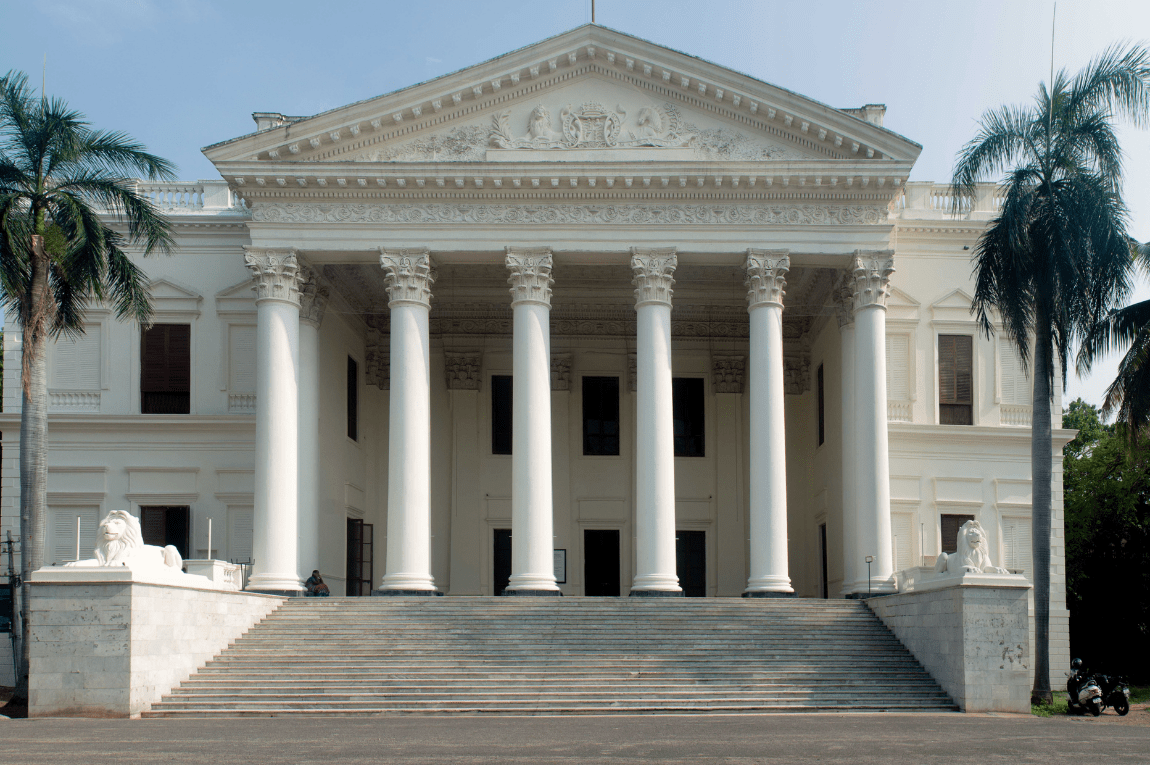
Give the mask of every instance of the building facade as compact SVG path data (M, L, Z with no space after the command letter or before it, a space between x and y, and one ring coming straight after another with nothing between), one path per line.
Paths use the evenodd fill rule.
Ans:
M967 209L952 213L946 186L906 182L921 147L883 127L883 106L837 109L709 63L601 27L587 26L428 83L307 118L257 112L257 132L204 149L224 180L142 186L174 223L179 249L173 258L147 260L157 321L147 332L96 307L80 340L59 342L50 350L49 556L60 564L91 544L98 518L114 508L139 513L150 542L178 544L187 557L252 561L251 589L293 592L318 567L337 594L397 593L840 597L895 590L895 571L934 561L966 517L979 519L1002 566L1030 571L1030 381L1003 334L981 335L971 315L971 249L998 204L991 186ZM1069 660L1062 525L1060 400L1053 406L1052 667ZM19 336L5 333L3 524L18 528Z

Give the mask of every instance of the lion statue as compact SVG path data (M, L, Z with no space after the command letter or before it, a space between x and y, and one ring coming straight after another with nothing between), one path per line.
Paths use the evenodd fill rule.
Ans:
M986 535L978 521L972 520L962 524L957 536L957 552L948 554L944 553L938 556L935 567L935 572L957 575L963 573L1009 574L1006 569L994 566L987 551Z
M144 544L139 520L127 511L113 509L100 523L97 530L97 544L95 550L95 559L71 562L64 565L81 567L102 566L125 566L135 569L146 569L167 570L171 572L182 572L183 562L181 555L174 546L161 547Z
M524 139L539 143L550 142L562 139L563 134L551 128L551 116L549 111L544 105L539 105L532 112L529 119L528 132Z

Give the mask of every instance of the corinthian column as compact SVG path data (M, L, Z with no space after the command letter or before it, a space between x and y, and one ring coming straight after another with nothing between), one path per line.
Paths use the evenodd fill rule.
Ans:
M840 594L847 596L855 593L860 585L858 577L859 565L863 560L857 532L859 508L856 482L858 450L855 397L856 391L855 358L855 340L853 284L850 274L845 274L834 294L840 332L841 354L841 429L843 546L843 586ZM861 584L865 592L865 579Z
M431 572L430 545L430 411L429 332L430 289L435 277L427 249L381 249L381 256L390 302L390 398L386 569L377 595L433 595L436 591Z
M552 256L549 248L526 248L508 247L506 257L513 311L513 353L512 570L506 595L561 595L555 580L553 558L553 530L550 356L549 318L552 277Z
M294 250L276 250L246 247L245 262L253 274L257 309L255 482L253 524L253 572L248 585L248 590L293 595L303 591L299 570L298 523L298 421L300 272Z
M674 455L670 323L673 273L678 263L675 248L659 249L633 248L631 262L634 278L637 317L636 484L636 570L631 595L650 596L681 596L676 567Z
M889 294L889 277L894 271L892 251L865 252L857 251L849 273L855 317L855 390L857 455L856 462L855 489L858 505L856 534L860 548L855 555L873 556L869 591L875 593L894 593L891 535L885 336L886 301ZM865 565L856 561L862 585L856 590L857 594L866 593Z
M319 567L320 508L321 504L320 478L319 431L320 391L319 329L328 300L328 290L320 284L316 270L305 265L301 267L302 282L300 289L299 344L299 516L298 523L300 574L308 574Z
M743 597L779 597L793 594L789 576L788 557L783 355L782 350L782 302L790 260L787 251L770 251L749 249L746 263L750 336L749 348L750 430L750 574Z

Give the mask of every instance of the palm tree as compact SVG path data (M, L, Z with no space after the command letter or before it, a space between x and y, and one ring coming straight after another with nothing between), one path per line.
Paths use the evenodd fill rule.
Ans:
M1084 347L1084 356L1094 357L1124 347L1128 347L1118 367L1116 378L1106 391L1101 414L1105 416L1115 415L1130 446L1135 446L1140 435L1150 429L1150 314L1150 299L1114 310ZM1150 274L1150 244L1140 245L1134 242L1135 260L1143 272Z
M976 286L972 310L986 336L992 335L996 311L1025 363L1033 357L1033 398L1031 447L1033 549L1036 647L1033 700L1051 701L1049 654L1052 447L1051 406L1056 357L1065 387L1069 349L1088 338L1113 307L1120 305L1130 293L1131 251L1125 229L1127 214L1121 198L1121 153L1114 131L1114 118L1126 117L1141 125L1150 117L1150 52L1138 46L1113 46L1072 78L1064 69L1055 76L1049 88L1043 83L1031 107L1001 107L982 115L979 134L960 151L951 183L956 209L973 201L979 181L1003 181L1004 207L980 237L973 255ZM1079 368L1090 364L1084 356Z
M144 254L170 251L174 243L167 222L135 189L134 175L141 174L151 179L172 178L172 164L149 153L123 133L94 130L60 99L35 98L23 73L11 72L0 79L0 304L16 319L22 334L22 410L20 440L21 579L26 582L30 573L43 565L46 526L47 418L46 342L57 337L82 335L85 308L93 301L108 301L121 319L133 319L147 326L152 308L146 278L123 249L127 244L140 246ZM16 699L26 699L28 664L27 585L20 594L20 642ZM122 223L118 230L105 224L96 209L114 212Z

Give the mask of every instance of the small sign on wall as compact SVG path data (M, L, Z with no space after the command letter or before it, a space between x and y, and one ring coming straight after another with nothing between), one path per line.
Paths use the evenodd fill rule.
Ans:
M557 584L566 584L566 549L554 549L554 574Z

